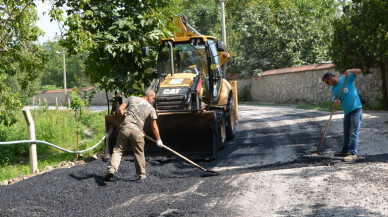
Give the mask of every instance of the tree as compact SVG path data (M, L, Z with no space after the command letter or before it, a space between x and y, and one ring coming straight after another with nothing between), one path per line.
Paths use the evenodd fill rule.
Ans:
M188 23L200 33L204 35L208 35L215 36L219 39L221 39L221 9L219 0L210 1L206 0L199 0L193 1L189 0L185 0L179 3L180 8L179 13L185 15L188 19Z
M265 70L298 65L317 63L329 59L328 50L332 34L332 22L338 15L339 9L337 0L319 0L315 1L295 0L241 0L237 1L225 1L226 17L227 43L227 48L231 55L230 63L228 64L229 72L243 74L250 76ZM179 6L183 12L188 18L190 23L200 32L207 35L213 35L221 40L221 13L219 0L210 1L202 0L195 1L183 0Z
M330 53L337 69L341 71L351 68L357 67L362 68L365 73L369 73L371 68L374 67L380 68L382 83L383 108L388 110L387 83L388 51L388 2L383 0L353 0L351 3L343 8L343 14L341 18L335 21L334 30L334 38L330 47Z
M65 46L70 54L78 54L84 52L88 53L85 63L85 72L90 77L92 82L99 83L100 87L108 91L117 90L122 91L128 94L138 94L143 90L150 80L150 76L143 73L144 69L150 64L143 59L141 53L141 48L147 45L158 46L159 38L166 36L170 33L168 21L173 17L173 9L174 1L164 0L148 1L114 0L109 1L103 0L90 1L88 0L59 0L55 2L55 7L50 13L54 19L62 19L68 29L60 43ZM67 19L61 18L64 12L59 8L64 6L66 7Z
M234 66L234 70L243 74L251 75L265 70L300 65L318 63L329 59L328 50L332 33L332 22L338 15L338 3L334 0L321 0L315 1L293 0L282 0L270 1L264 0L249 2L245 10L238 10L234 11L235 17L234 25L232 27L240 36L238 40L234 40L231 46L240 47L236 51L236 57L232 59L232 66Z
M85 99L82 99L81 95L78 89L75 86L74 91L71 91L71 102L70 106L74 112L75 114L75 120L77 124L76 126L77 130L76 135L76 146L78 152L79 150L79 140L80 124L82 120L82 114L85 108L86 102L85 104ZM77 152L77 161L79 156ZM78 118L77 116L78 113Z
M49 85L53 85L59 88L64 86L63 77L63 61L62 54L57 52L62 52L62 48L57 41L48 41L43 43L43 50L47 53L48 57L47 63L41 72L40 79L41 77L41 85L44 86ZM67 88L78 87L85 87L90 85L89 79L85 74L85 70L84 61L87 55L84 53L74 55L70 56L66 55L66 78Z
M200 33L204 35L209 35L217 37L218 40L222 40L221 11L221 7L220 0L198 0L194 1L188 0L184 0L178 3L179 13L184 14L188 19L189 24L195 28ZM241 38L242 32L239 32L233 27L240 18L241 13L249 8L252 3L252 0L241 0L237 1L225 1L225 17L227 49L231 56L232 61L237 58L241 47L247 46L247 44L239 44ZM236 69L239 67L233 67L230 63L229 66Z
M29 97L33 95L38 88L38 84L36 81L38 74L38 70L42 67L45 60L45 56L43 51L40 46L34 43L39 35L43 34L35 24L38 19L33 0L26 0L14 1L0 0L0 90L0 124L11 125L15 120L15 112L23 106L23 102Z

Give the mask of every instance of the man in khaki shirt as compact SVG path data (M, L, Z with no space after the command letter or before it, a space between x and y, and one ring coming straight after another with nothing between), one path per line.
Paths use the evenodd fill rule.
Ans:
M140 180L146 178L145 167L144 145L145 145L143 128L145 120L150 116L151 118L151 129L157 141L157 146L163 147L159 132L159 129L156 122L157 116L155 109L152 105L155 99L155 92L150 89L147 89L142 97L135 97L133 96L125 99L118 109L119 116L125 117L123 122L120 126L119 134L117 140L115 147L114 146L112 157L108 167L108 171L104 178L105 181L109 181L117 171L121 160L123 151L130 145L134 154L136 173L139 177Z

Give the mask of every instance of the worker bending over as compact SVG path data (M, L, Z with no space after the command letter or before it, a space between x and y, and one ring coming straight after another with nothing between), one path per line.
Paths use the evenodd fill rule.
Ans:
M335 156L344 157L343 161L354 161L357 157L357 151L359 138L359 134L363 111L361 102L355 86L354 81L358 75L362 72L361 69L349 69L345 71L345 75L339 78L335 77L332 73L326 73L322 79L327 85L332 86L331 90L334 98L337 98L340 92L342 86L345 80L345 76L347 77L340 99L336 99L334 103L337 107L340 103L344 111L344 121L343 125L344 135L344 144L342 150L338 153L335 154Z
M116 144L113 150L113 154L109 164L107 173L104 178L105 181L109 181L117 171L122 157L123 151L130 145L134 154L136 173L140 179L146 179L144 147L145 145L143 128L145 120L150 116L152 131L157 141L157 146L161 147L163 146L156 121L157 115L153 105L155 98L155 93L152 89L147 89L141 98L132 96L124 100L118 109L118 115L125 118L120 127Z

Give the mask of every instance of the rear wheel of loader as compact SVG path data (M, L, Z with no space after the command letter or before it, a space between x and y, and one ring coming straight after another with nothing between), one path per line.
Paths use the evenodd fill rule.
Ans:
M236 123L235 116L235 110L233 97L232 93L229 97L228 102L226 109L226 119L227 127L226 125L227 138L228 140L232 140L235 136L235 121Z

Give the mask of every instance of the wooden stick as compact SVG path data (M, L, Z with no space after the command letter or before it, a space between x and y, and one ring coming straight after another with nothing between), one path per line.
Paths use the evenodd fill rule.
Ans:
M205 172L209 172L211 173L218 174L218 172L206 169L192 161L185 157L179 153L175 151L167 146L163 145L163 149L164 148L169 151L181 158L187 162L191 164ZM144 137L153 142L156 143L156 140L155 140L149 136L148 135L144 135Z
M319 151L321 147L327 131L331 121L333 113L335 112L336 104L334 103L332 111L327 125L323 135L316 151L316 152L320 152ZM337 98L335 99L340 99L341 94L347 79L346 75L345 78L345 79L340 91L340 92Z

